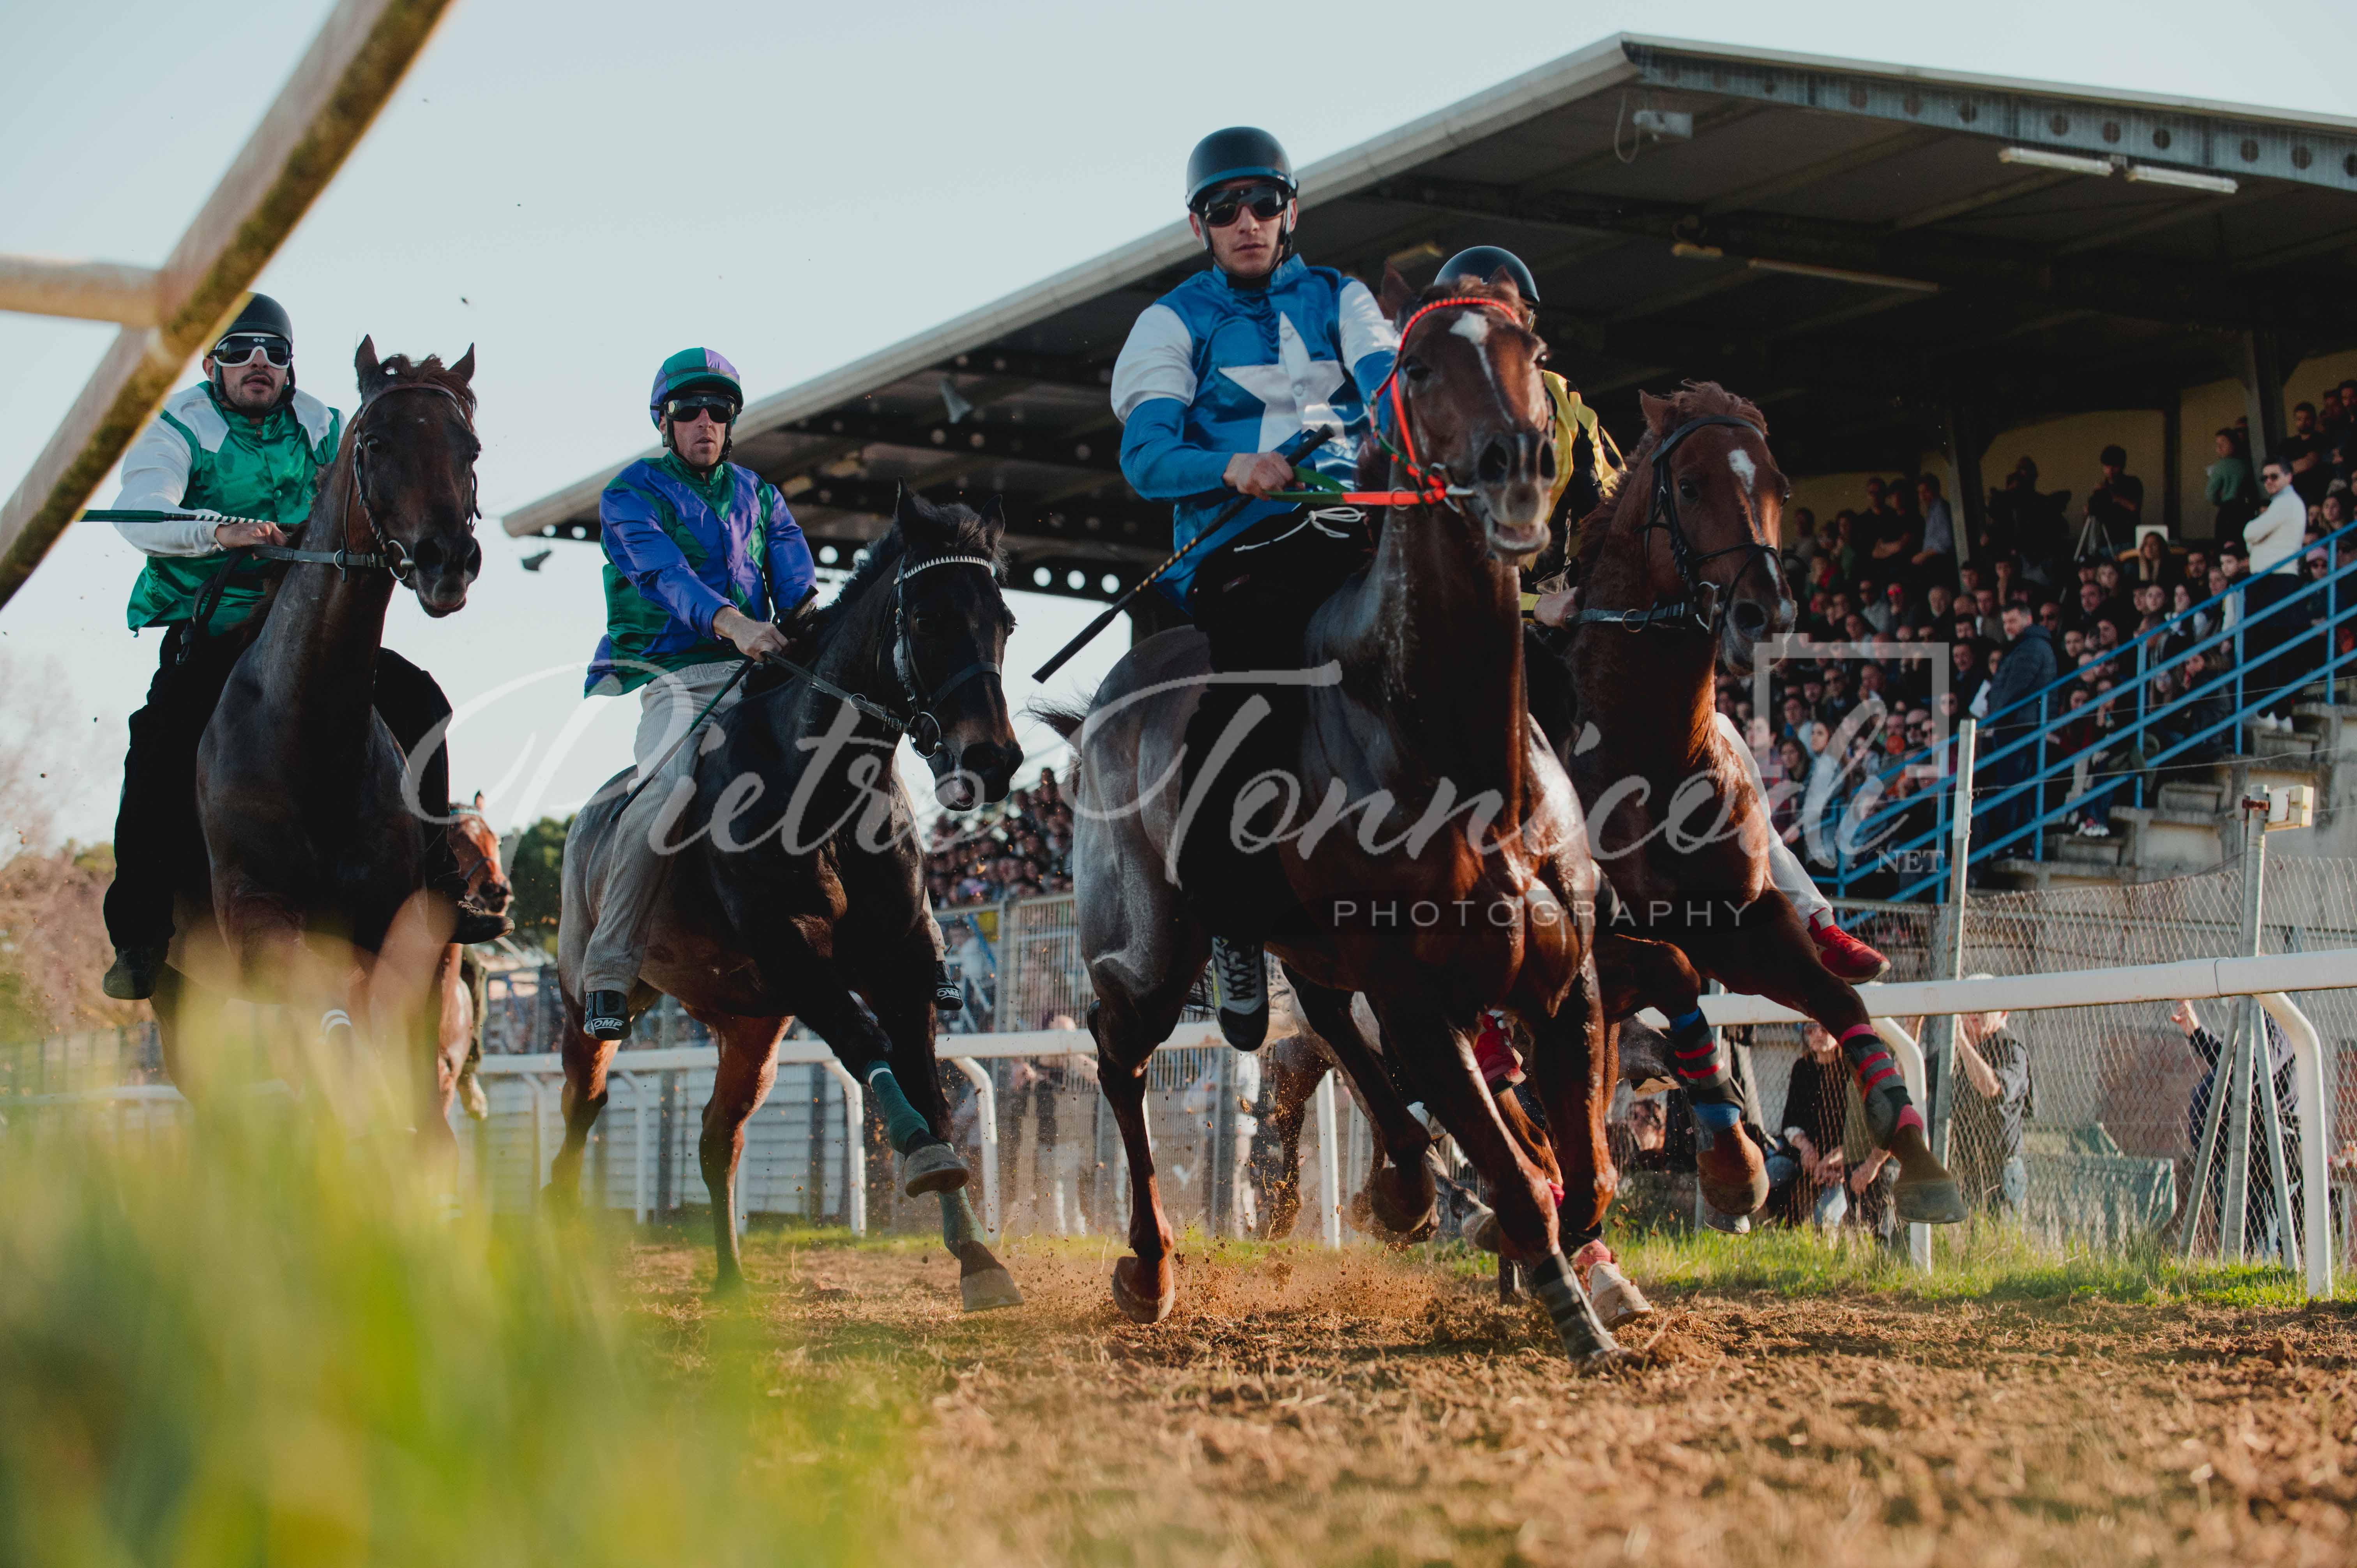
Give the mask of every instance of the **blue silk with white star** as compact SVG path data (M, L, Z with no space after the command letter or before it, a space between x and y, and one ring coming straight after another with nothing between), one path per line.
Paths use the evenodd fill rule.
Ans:
M1257 290L1234 288L1216 266L1193 275L1141 315L1115 366L1113 407L1125 423L1121 458L1124 474L1141 498L1174 500L1174 546L1192 542L1236 494L1223 485L1224 467L1234 454L1272 451L1312 423L1351 427L1362 423L1366 403L1391 370L1397 339L1368 289L1355 279L1290 258ZM1254 502L1161 580L1161 588L1183 607L1191 589L1194 564L1262 518L1290 510L1288 502ZM1302 465L1354 482L1359 438L1351 435L1319 446Z

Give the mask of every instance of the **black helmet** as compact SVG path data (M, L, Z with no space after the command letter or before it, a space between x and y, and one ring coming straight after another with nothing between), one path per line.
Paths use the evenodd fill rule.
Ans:
M1197 209L1206 191L1224 181L1256 177L1269 178L1282 186L1290 197L1298 193L1289 157L1274 135L1254 127L1232 127L1214 132L1199 142L1188 160L1186 203L1189 210Z
M235 319L216 337L215 343L231 336L242 333L272 334L284 338L291 348L293 338L291 319L282 306L270 296L257 293L249 295Z
M1459 252L1442 264L1435 277L1436 285L1461 278L1488 284L1501 268L1509 274L1526 303L1534 307L1542 302L1534 280L1526 264L1513 253L1498 246L1477 245Z

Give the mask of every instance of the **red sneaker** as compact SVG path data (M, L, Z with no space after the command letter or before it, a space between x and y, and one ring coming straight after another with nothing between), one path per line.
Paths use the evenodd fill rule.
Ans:
M1834 976L1855 984L1878 979L1888 972L1890 961L1881 952L1842 929L1828 914L1820 913L1810 922L1809 932L1817 948L1821 961Z

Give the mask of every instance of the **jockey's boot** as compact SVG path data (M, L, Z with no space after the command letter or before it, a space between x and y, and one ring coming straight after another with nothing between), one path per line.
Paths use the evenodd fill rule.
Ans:
M933 987L932 1004L938 1012L955 1012L963 1010L964 1003L963 985L949 960L943 959L937 961Z
M106 996L119 1001L138 1001L152 997L168 954L168 943L134 945L121 949L102 981L102 989Z
M1265 1041L1269 1015L1264 950L1259 942L1243 943L1215 935L1211 941L1211 966L1217 1015L1223 1037L1230 1046L1243 1051L1256 1052Z
M446 897L455 906L457 918L451 940L463 945L488 942L510 934L515 929L510 917L486 908L470 894L468 874L460 866L447 830L429 838L424 873L427 890Z
M1823 964L1835 977L1851 983L1862 983L1881 978L1890 967L1889 959L1878 950L1841 929L1833 919L1830 911L1820 911L1810 921L1808 930Z
M615 991L590 991L585 998L583 1029L594 1038L617 1041L627 1038L630 1033L630 1018L627 994Z
M1694 1126L1696 1173L1707 1208L1730 1217L1747 1215L1760 1208L1767 1200L1769 1186L1762 1155L1741 1126L1741 1103L1727 1057L1698 1007L1673 1022L1669 1038L1672 1060L1681 1086L1688 1092Z
M1856 1078L1871 1139L1877 1146L1888 1150L1900 1168L1894 1196L1900 1219L1908 1223L1942 1224L1961 1223L1969 1214L1955 1178L1932 1154L1924 1136L1924 1124L1898 1067L1869 1024L1858 1024L1845 1034L1840 1045Z

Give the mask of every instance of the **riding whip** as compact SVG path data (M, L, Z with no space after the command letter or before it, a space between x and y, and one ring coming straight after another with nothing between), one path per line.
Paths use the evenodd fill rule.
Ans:
M345 551L306 551L287 547L257 544L232 548L232 555L274 562L328 564L343 569L371 569L387 564L382 554ZM88 509L80 515L82 521L114 522L204 521L218 524L265 525L285 529L288 526L272 520L222 515L211 516L181 510L126 509Z
M1034 673L1034 682L1045 682L1087 644L1093 640L1125 607L1257 499L1244 494L1226 505L1200 533L1113 601L1107 608ZM1338 433L1329 426L1311 426L1278 447L1277 454L1292 464Z

